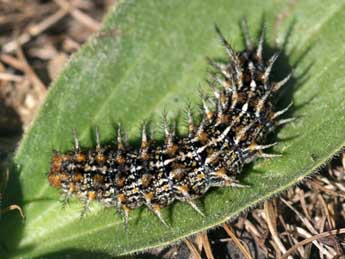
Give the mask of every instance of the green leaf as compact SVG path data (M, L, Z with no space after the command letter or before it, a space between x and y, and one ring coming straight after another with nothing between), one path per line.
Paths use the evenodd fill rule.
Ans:
M119 3L105 19L102 32L92 38L71 60L59 78L52 86L45 102L30 130L26 133L16 153L6 195L8 202L22 205L27 219L23 223L18 215L10 213L4 215L0 223L0 252L7 256L27 257L70 254L91 251L100 255L120 255L167 244L219 224L237 215L245 210L301 181L329 159L345 144L345 62L344 1L300 1L292 3L285 1L227 0L211 1L184 0L166 1L134 1L127 0ZM274 51L275 41L285 46L275 70L275 78L280 79L294 69L294 77L284 92L278 106L283 108L292 98L294 102L293 113L297 120L278 131L279 144L273 151L283 153L282 158L258 161L244 172L241 181L252 186L245 189L221 188L212 190L200 200L200 205L207 217L201 217L185 204L177 203L162 211L171 228L164 227L155 216L145 208L135 210L131 215L127 234L120 217L112 208L104 208L98 204L92 204L90 213L80 220L82 205L78 200L74 200L63 210L59 192L48 185L47 176L52 150L66 151L73 148L72 128L77 129L83 146L90 147L95 144L94 129L99 126L103 142L111 141L115 135L114 124L120 121L129 132L129 139L135 145L139 140L139 129L142 122L149 120L156 126L164 110L168 111L171 118L178 117L181 135L185 133L183 126L183 112L186 102L199 103L198 90L207 77L207 68L206 56L224 59L225 54L213 30L216 22L236 49L243 49L242 37L238 23L244 15L248 18L251 33L256 38L264 18L267 31L267 42L265 53L269 55Z

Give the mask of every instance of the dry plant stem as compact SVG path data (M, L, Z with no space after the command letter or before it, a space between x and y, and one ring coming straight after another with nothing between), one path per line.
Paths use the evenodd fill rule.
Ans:
M214 258L209 240L206 232L204 232L200 234L202 241L203 246L207 259L214 259Z
M10 55L6 54L1 54L0 57L0 59L2 62L7 64L18 70L23 71L25 70L25 67L21 61L14 57Z
M246 230L256 236L260 236L261 235L255 225L253 225L247 218L245 221L245 226Z
M282 198L280 198L282 202L292 210L303 223L312 234L311 234L304 229L299 227L296 228L297 232L306 237L310 237L310 236L318 234L317 230L316 230L308 219L304 217L293 207L285 200ZM313 242L318 248L321 254L325 254L329 258L333 258L333 257L335 254L334 250L331 248L327 246L324 246L328 248L326 249L323 248L323 244L319 244L316 240L315 242Z
M194 242L195 246L198 250L199 253L201 254L203 247L202 233L198 233L195 238Z
M338 229L321 233L308 238L296 244L288 250L287 251L282 257L282 259L284 259L288 258L291 254L295 252L297 248L305 245L318 239L341 234L345 234L345 228L340 228L342 229Z
M257 245L262 251L267 258L268 252L268 250L265 244L265 238L263 238L263 234L259 233L259 231L254 224L253 224L247 219L246 218L244 225L245 223L245 228L247 232L251 234L251 235L255 241Z
M330 251L323 249L323 247L321 243L316 240L312 240L313 244L319 249L320 253L325 255L329 258L333 258L336 254L334 250L328 247L327 247ZM312 237L312 235L304 229L299 227L296 228L296 229L298 233L302 236L306 238L308 238Z
M312 245L311 243L307 245L306 246L304 250L304 253L302 258L305 259L309 259L311 255L311 251ZM303 247L298 247L301 248Z
M5 81L21 82L23 79L23 77L22 76L14 75L13 74L0 72L0 80Z
M309 183L311 183L311 186L312 184L314 188L319 189L324 192L326 192L326 193L334 196L339 197L345 198L345 194L343 193L339 193L331 190L324 187L315 180L313 180Z
M276 228L276 220L275 222L276 216L273 210L274 210L271 202L270 201L266 201L264 204L264 208L266 221L270 232L274 241L279 249L283 254L287 251L283 244L278 236ZM289 257L289 259L294 259L291 257Z
M285 231L286 238L288 239L289 244L294 244L298 242L294 237L294 236L290 234L291 232L290 230L291 228L285 221L283 216L282 215L278 215L278 218L282 226L284 227ZM303 249L300 249L298 250L301 256L303 257L304 252ZM282 233L281 234L282 236Z
M281 252L277 245L273 240L269 240L269 242L274 249L275 253L275 255L276 259L281 259Z
M302 248L304 247L300 247L296 250L299 252L299 256L302 258L305 258L306 252L304 251L306 250ZM292 236L291 237L292 240L291 244L295 244L298 243L298 240ZM308 256L307 258L309 258Z
M311 221L311 218L308 212L305 199L305 194L303 190L301 189L299 189L299 193L298 193L300 200L300 204L301 202L302 209L304 213L304 214L309 221Z
M305 225L312 234L317 234L317 231L316 230L309 221L305 218L294 208L284 199L282 198L280 198L282 202L292 210Z
M226 224L223 224L223 227L227 233L243 254L244 255L246 259L252 259L252 257L248 251L242 244L240 241L233 232L231 228Z
M328 208L326 203L322 196L323 195L318 194L318 198L322 205L322 207L324 210L325 214L327 218L327 221L329 225L329 229L335 229L335 223L333 217L330 216L329 208Z
M191 253L191 255L195 256L194 257L194 259L202 259L200 254L199 253L197 249L191 241L186 238L186 239L183 240L189 249Z
M72 17L76 19L76 20L89 28L93 31L97 31L99 30L101 26L100 23L95 20L83 12L81 11L70 3L64 0L54 0L56 4L58 4L61 8L70 13Z
M63 18L68 12L69 11L63 10L61 9L41 22L32 26L31 26L22 34L16 39L11 41L7 43L2 47L2 51L6 53L9 53L15 51L17 47L17 42L21 45L22 45L28 42L31 38L36 36L43 32L44 31Z

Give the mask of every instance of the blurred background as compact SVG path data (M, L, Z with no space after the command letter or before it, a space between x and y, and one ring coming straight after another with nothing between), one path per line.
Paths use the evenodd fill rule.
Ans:
M9 151L13 151L22 134L29 126L45 96L52 80L54 80L70 57L91 35L99 30L102 18L109 8L116 4L116 0L55 0L51 1L41 0L32 0L28 1L22 0L0 0L0 155L3 159Z

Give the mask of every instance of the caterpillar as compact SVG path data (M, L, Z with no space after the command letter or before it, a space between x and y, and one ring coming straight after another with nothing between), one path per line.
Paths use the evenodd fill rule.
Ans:
M257 158L270 158L278 155L263 152L277 143L267 143L267 135L281 125L290 122L294 118L280 119L280 116L288 110L291 104L279 111L274 110L274 100L278 92L291 77L291 73L279 82L273 82L270 78L271 71L279 53L274 54L267 62L263 58L264 29L257 44L253 45L249 35L247 23L243 21L243 30L245 46L244 51L236 52L225 38L216 25L215 30L227 54L227 62L218 62L209 58L212 79L208 82L213 94L211 98L214 108L210 108L210 103L206 97L201 98L203 110L200 123L195 123L191 109L188 107L188 134L184 137L177 137L174 129L164 119L165 142L161 145L155 144L153 139L147 138L146 127L142 126L141 143L139 148L125 146L120 126L118 130L116 147L111 145L101 146L98 129L96 129L96 147L88 150L81 149L76 134L74 133L75 149L64 153L53 152L48 180L51 186L62 190L66 202L71 195L77 196L85 204L83 214L88 208L90 202L95 200L108 207L114 207L123 214L125 225L127 226L130 211L145 205L157 216L163 224L167 225L160 211L177 200L187 203L200 214L204 215L194 201L203 196L211 187L246 187L238 181L238 176L242 171L244 165L250 163Z

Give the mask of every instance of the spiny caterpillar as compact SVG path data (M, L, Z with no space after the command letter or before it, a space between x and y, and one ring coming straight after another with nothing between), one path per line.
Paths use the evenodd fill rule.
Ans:
M203 214L194 201L202 196L212 187L243 187L237 179L244 165L259 157L268 158L277 156L273 154L267 154L262 151L275 145L265 143L267 135L281 125L294 119L279 119L280 115L286 112L291 105L280 111L274 111L273 100L279 90L289 79L291 74L278 82L272 82L270 75L272 67L278 56L274 54L267 62L263 60L264 29L257 46L253 46L249 36L247 25L244 20L243 29L246 49L236 53L216 25L215 29L227 53L228 59L227 63L220 63L213 60L208 61L213 68L212 79L209 84L214 95L212 98L215 108L210 110L207 98L202 98L203 114L199 126L194 123L191 109L188 110L188 136L181 138L176 137L174 127L169 127L165 119L164 128L166 137L164 145L157 145L147 137L145 125L142 130L142 140L140 148L131 148L123 143L120 127L118 130L117 147L100 145L99 133L96 129L96 148L88 150L81 150L78 139L74 133L75 150L62 154L57 152L53 155L48 179L51 186L61 189L65 195L65 202L73 194L85 203L84 212L88 209L90 201L96 200L108 207L120 209L127 227L129 211L145 205L166 225L160 213L161 208L166 207L176 200L186 202L199 213Z

